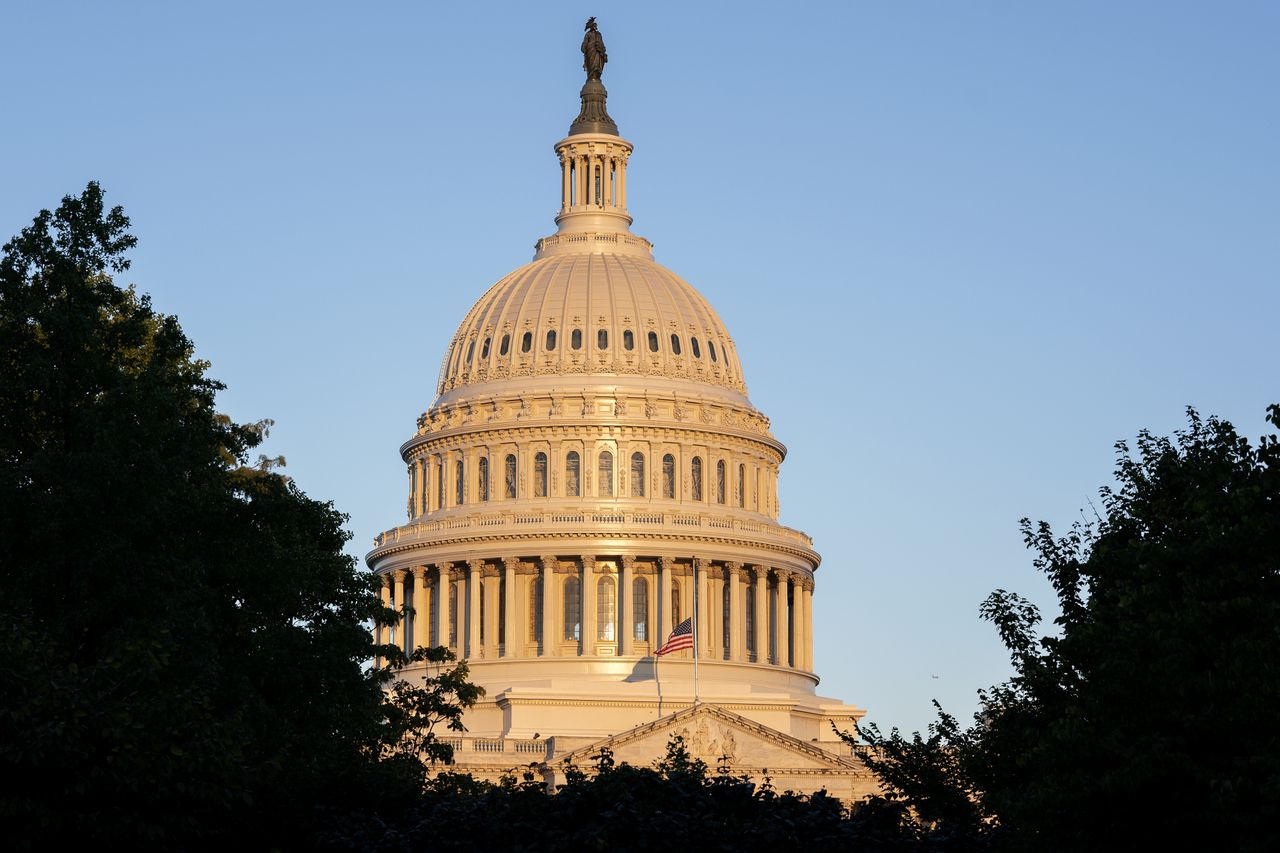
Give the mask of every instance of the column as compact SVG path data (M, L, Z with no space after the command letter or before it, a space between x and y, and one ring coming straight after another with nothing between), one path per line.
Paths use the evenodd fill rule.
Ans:
M791 647L796 651L791 653L791 658L797 670L805 670L804 659L804 624L805 620L804 603L804 578L796 574L795 584L791 588L791 597L795 604L792 608L791 618Z
M624 154L618 157L618 208L625 210L626 206L626 158Z
M671 558L659 557L660 574L657 605L657 612L659 616L657 633L653 639L655 649L661 647L665 642L673 627L671 620L672 581L671 574Z
M726 613L725 608L725 590L724 568L712 568L710 576L710 591L709 606L711 613L710 623L714 625L715 629L711 637L711 643L712 657L717 660L722 660L727 658L724 638Z
M466 657L480 658L480 578L483 561L479 560L468 560L467 564L468 568L466 604L460 598L459 605L467 610L465 640ZM460 645L464 642L460 635ZM460 634L463 633L460 626Z
M582 594L581 598L582 608L581 654L594 656L597 639L596 612L596 600L595 557L585 555L582 559Z
M555 570L558 561L556 557L551 555L545 555L540 558L543 571L543 634L542 638L543 656L553 656L557 655L558 636L554 617L556 596L555 591Z
M789 651L790 634L787 603L790 584L790 573L780 572L777 585L776 593L778 597L777 612L777 634L778 662L779 666L790 666Z
M440 563L437 567L437 574L434 591L436 604L436 622L434 626L434 641L436 645L449 646L448 639L449 574L447 565Z
M406 635L407 621L407 610L406 606L408 597L407 580L409 575L408 571L401 569L394 572L396 585L395 596L395 606L398 616L397 624L399 628L396 638L398 647L407 652L408 639Z
M430 645L429 633L430 593L426 583L426 566L416 566L412 569L414 580L413 605L413 649Z
M611 181L610 177L611 167L611 156L607 153L602 157L601 164L602 197L601 199L603 207L607 208L611 207Z
M589 203L588 186L588 158L581 154L576 156L575 162L576 164L578 194L577 195L579 209Z
M391 605L391 591L390 578L384 574L379 576L380 588L380 598L382 607L389 609ZM388 626L380 623L375 623L374 635L376 645L386 645L388 641ZM380 655L375 655L375 666L381 665L382 659Z
M527 632L524 628L522 616L524 610L517 607L516 581L516 557L505 557L501 560L504 576L504 593L505 621L503 632L503 657L515 657L522 646Z
M738 562L731 562L726 565L728 570L730 621L730 632L729 659L733 661L745 661L744 648L745 635L743 617L743 593L741 581L741 574L742 564Z
M756 585L755 606L755 650L757 663L767 663L769 651L769 626L767 569L763 566L755 566L755 581Z
M467 658L468 594L468 573L464 567L455 567L451 575L453 586L450 595L454 599L451 618L456 627L456 637L454 651L459 660Z
M714 622L711 616L711 598L710 591L711 585L709 581L706 560L696 557L693 559L694 581L697 589L698 651L699 658L710 659L712 655L712 635L714 631Z
M634 637L633 610L634 556L623 556L620 561L618 600L620 613L619 623L621 655L626 656L634 655Z
M814 668L813 653L813 628L812 595L814 583L813 579L808 579L803 588L805 618L804 623L804 653L805 669L812 672Z
M484 606L484 633L483 656L489 660L496 659L499 655L499 617L501 612L500 597L500 580L503 573L502 569L498 569L495 573L486 578L483 584Z
M572 199L571 192L571 160L567 154L562 150L560 160L562 167L562 211L567 212L570 208Z

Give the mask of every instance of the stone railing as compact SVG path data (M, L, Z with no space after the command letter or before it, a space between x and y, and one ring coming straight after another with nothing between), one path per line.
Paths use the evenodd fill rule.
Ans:
M545 739L486 738L462 736L464 737L443 737L438 740L453 747L456 755L460 753L483 755L510 755L526 763L546 758L551 750L551 742Z
M374 547L379 548L404 541L428 541L452 537L470 529L483 536L500 535L504 529L525 533L539 529L549 535L587 527L605 532L613 528L633 527L646 533L667 531L675 535L687 535L702 529L715 536L739 534L755 540L770 541L811 549L812 538L798 530L776 524L728 515L666 511L619 509L560 509L537 510L523 508L519 510L471 514L432 520L419 520L375 535Z
M637 235L617 232L591 232L577 233L568 233L551 235L540 239L535 243L535 250L539 252L562 245L577 244L608 244L632 246L652 251L652 243L648 240Z

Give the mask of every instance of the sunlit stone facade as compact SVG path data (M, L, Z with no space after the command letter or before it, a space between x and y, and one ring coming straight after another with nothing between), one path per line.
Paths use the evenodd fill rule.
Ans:
M444 644L466 659L487 696L466 716L468 735L456 742L461 767L489 777L529 762L546 761L549 777L565 754L584 760L604 740L635 763L660 756L671 732L679 732L714 765L727 755L736 772L769 773L778 786L854 795L869 785L865 772L830 726L848 727L863 711L817 694L813 662L812 605L819 560L808 535L779 523L778 476L786 451L748 397L738 348L713 308L690 284L654 261L651 243L629 231L627 168L633 146L609 129L602 86L583 89L583 116L591 105L607 120L555 143L559 164L557 233L537 241L533 261L502 278L478 299L448 344L433 402L399 452L407 465L408 521L378 536L366 560L383 581L383 600L405 616L384 640L410 646ZM692 615L697 624L697 695L693 651L652 657L674 625Z

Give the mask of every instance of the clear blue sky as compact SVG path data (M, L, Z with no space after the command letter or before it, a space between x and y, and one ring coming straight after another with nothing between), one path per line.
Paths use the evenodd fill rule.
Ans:
M0 135L0 236L94 178L128 211L140 241L128 279L180 320L227 389L219 404L236 419L275 418L268 452L284 454L301 486L350 513L354 555L402 517L407 482L396 450L430 402L445 343L473 300L500 276L531 259L533 240L552 231L559 177L551 148L576 113L582 20L597 14L611 59L605 74L612 114L636 149L627 187L636 230L656 242L657 258L699 288L724 317L744 360L752 398L791 450L781 476L783 521L809 531L824 557L815 598L816 660L824 693L864 706L880 724L920 728L932 718L931 697L966 719L981 688L1007 676L1006 654L976 608L998 586L1052 603L1016 528L1024 514L1067 527L1110 478L1116 439L1179 428L1188 403L1259 435L1266 403L1280 401L1275 328L1280 314L1280 51L1280 3L1150 2L1006 3L475 4L6 3L4 133Z

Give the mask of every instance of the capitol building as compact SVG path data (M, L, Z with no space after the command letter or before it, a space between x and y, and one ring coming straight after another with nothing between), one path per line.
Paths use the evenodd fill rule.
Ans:
M454 744L457 769L488 779L532 765L556 783L566 758L589 770L592 755L607 745L618 760L646 766L664 755L669 737L679 733L697 757L784 790L827 791L849 800L871 791L875 782L831 726L850 729L863 710L818 694L813 662L812 604L821 561L809 536L780 522L777 483L787 450L749 399L743 355L715 310L693 286L654 260L652 243L630 229L627 169L633 149L606 110L603 44L591 21L583 45L587 75L579 115L554 148L558 163L556 232L537 240L533 259L482 293L447 343L434 399L399 452L407 466L407 522L378 535L366 561L382 581L383 602L404 614L399 625L379 629L379 640L412 647L446 645L466 662L485 695L465 716L466 734L438 733ZM693 617L697 648L654 657L674 626Z

